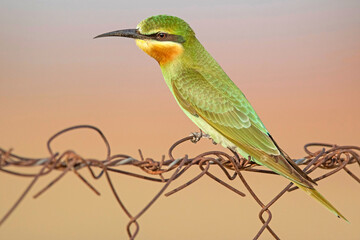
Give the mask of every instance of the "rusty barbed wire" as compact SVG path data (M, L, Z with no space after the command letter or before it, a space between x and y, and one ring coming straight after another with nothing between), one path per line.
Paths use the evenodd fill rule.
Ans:
M145 158L139 149L139 159L128 155L120 154L111 155L110 145L103 133L96 127L89 125L78 125L60 131L48 139L47 146L50 157L43 158L29 158L16 155L10 150L0 149L0 171L17 176L33 178L31 182L18 199L0 221L0 227L30 191L39 178L56 170L60 172L58 176L33 196L36 198L45 192L68 173L73 172L87 186L96 194L100 195L99 191L86 179L78 171L86 168L94 179L100 179L104 174L117 202L129 219L126 229L129 239L135 239L141 227L137 221L167 189L172 181L178 178L191 167L198 166L200 170L199 174L189 181L164 194L165 196L169 196L187 187L206 175L217 182L240 196L245 197L244 193L223 181L210 172L210 166L218 166L230 181L239 178L251 195L261 208L259 218L263 225L253 239L258 239L266 228L275 239L280 239L269 225L272 218L270 207L282 196L288 191L298 189L291 183L286 187L268 203L264 204L253 191L241 172L248 171L269 174L276 174L270 170L259 169L259 165L245 158L241 157L235 152L230 149L231 154L221 151L208 151L191 158L186 155L179 158L174 157L173 152L179 145L190 141L196 143L201 139L208 136L201 133L195 133L174 143L168 150L168 159L163 155L161 160L157 161L151 158ZM305 165L304 172L310 173L319 168L330 170L330 171L312 180L319 181L343 170L356 181L360 184L360 179L346 166L356 163L360 166L359 147L355 146L342 146L320 143L308 143L304 147L307 156L294 162L300 165ZM114 172L146 180L165 183L160 190L144 208L135 215L131 214L120 198L112 182L109 172ZM51 147L52 141L67 132L84 128L95 131L99 134L106 146L107 151L106 158L102 160L85 158L81 157L73 151L69 150L62 153L54 153ZM40 167L39 171L32 174L9 170L8 167ZM142 170L145 174L139 174L119 169L125 165L132 166ZM163 173L172 173L168 179L164 177ZM95 175L95 169L100 169L99 173ZM309 151L315 147L321 150ZM263 216L267 212L267 219ZM129 229L134 225L134 230Z

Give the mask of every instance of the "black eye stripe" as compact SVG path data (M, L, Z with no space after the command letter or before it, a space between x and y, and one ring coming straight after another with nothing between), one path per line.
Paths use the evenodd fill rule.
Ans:
M169 41L181 43L185 42L184 38L182 36L173 34L170 34L162 32L158 32L153 34L147 35L142 35L147 37L146 38L155 40L160 41ZM163 36L159 36L162 34L164 34Z

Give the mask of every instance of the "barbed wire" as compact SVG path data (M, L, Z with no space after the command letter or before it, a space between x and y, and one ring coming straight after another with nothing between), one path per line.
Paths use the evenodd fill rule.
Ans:
M194 157L184 156L175 159L173 152L177 147L189 141L196 143L202 138L209 138L201 132L183 138L174 143L168 150L168 159L163 155L161 160L157 161L151 158L145 158L139 149L139 159L125 154L118 154L112 155L110 145L104 134L96 127L89 125L78 125L60 131L47 140L47 148L50 156L45 158L31 158L18 156L12 153L12 149L8 150L0 149L0 171L21 177L28 177L33 179L18 199L0 221L0 227L30 191L39 178L56 170L61 173L43 188L35 194L34 198L39 197L68 173L72 172L97 195L101 194L79 171L86 168L94 179L99 179L104 175L120 207L129 219L126 229L129 239L135 239L141 227L137 221L169 187L170 183L181 176L191 167L196 166L200 168L200 173L189 181L166 193L165 196L169 196L187 187L206 175L217 182L242 197L246 194L225 182L210 172L210 167L217 166L230 181L239 178L261 209L258 217L263 224L253 239L258 239L266 228L275 239L280 239L269 224L272 218L272 214L269 208L287 192L296 190L292 183L287 186L268 203L263 203L248 184L241 172L246 171L268 174L276 174L271 171L259 168L257 164L245 158L241 157L235 152L230 149L230 153L219 151L207 151ZM342 170L360 184L360 179L346 166L356 163L360 166L359 147L355 146L343 146L321 143L308 143L303 147L307 155L303 159L294 160L297 165L305 165L303 171L308 174L320 168L330 171L312 180L319 181L333 175ZM164 183L161 189L143 209L136 214L131 214L119 196L112 182L109 172L113 172L147 180ZM55 154L51 146L53 140L67 132L85 128L96 131L105 143L107 151L106 158L102 160L85 158L70 150ZM40 167L39 171L30 174L7 169L11 167ZM122 166L131 166L142 170L144 174L121 170ZM168 179L164 177L164 173L172 173ZM309 149L314 147L320 149L313 152ZM95 174L95 169L100 169L99 173Z

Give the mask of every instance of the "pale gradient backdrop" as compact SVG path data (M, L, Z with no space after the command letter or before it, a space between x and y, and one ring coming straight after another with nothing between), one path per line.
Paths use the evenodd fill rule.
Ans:
M133 40L116 38L92 40L94 36L108 31L135 27L139 21L151 15L162 14L176 15L186 20L194 29L199 39L246 95L273 136L286 152L295 158L303 156L302 146L309 141L321 141L330 143L360 145L359 105L360 101L360 1L350 1L155 1L16 1L2 0L0 4L0 147L14 149L14 153L27 156L40 157L47 155L45 143L49 136L61 129L75 124L92 124L102 129L110 141L114 153L124 153L137 156L137 149L141 148L146 156L160 158L174 141L197 129L178 107L166 86L157 63L138 49ZM38 199L33 201L30 194L0 230L0 239L125 239L127 219L116 203L104 178L94 183L103 196L95 196L71 173ZM139 220L140 228L139 239L251 239L261 225L257 217L259 208L250 196L243 199L205 177L194 185L168 198L163 197ZM300 191L287 194L272 208L273 218L271 225L282 239L360 239L360 192L359 185L343 172L320 183L319 190L350 220L351 224L339 220L317 203ZM139 210L159 189L161 185L121 176L114 176L114 181L121 196L132 212ZM105 157L105 149L95 134L81 131L64 137L56 143L57 150L73 149L86 157ZM2 216L25 188L30 180L0 173L0 215ZM264 200L269 200L288 183L284 178L244 173L250 183ZM219 148L205 141L196 145L183 148L183 152L194 153ZM195 169L171 186L178 186L199 172ZM35 189L39 189L57 174L53 174L46 180L42 180ZM261 239L271 239L266 231ZM238 180L234 185L245 191ZM358 175L358 168L353 168Z

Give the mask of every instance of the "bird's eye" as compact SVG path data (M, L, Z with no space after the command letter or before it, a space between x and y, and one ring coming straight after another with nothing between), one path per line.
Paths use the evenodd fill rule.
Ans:
M167 36L167 34L163 32L159 32L158 34L157 32L157 38L161 40L161 39L165 39Z

